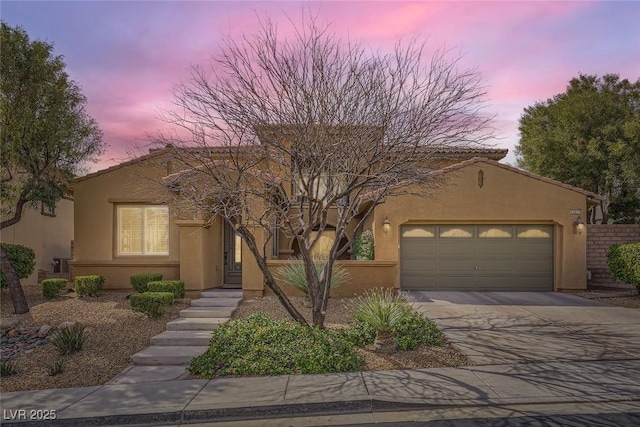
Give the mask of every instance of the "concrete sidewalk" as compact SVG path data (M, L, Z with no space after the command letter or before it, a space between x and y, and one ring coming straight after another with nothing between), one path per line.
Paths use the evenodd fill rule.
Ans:
M563 407L565 412L583 404L604 408L624 408L624 412L640 413L640 360L624 360L473 366L468 367L394 371L374 371L333 374L154 382L81 388L8 393L1 396L3 426L34 424L76 426L135 424L166 425L247 420L302 417L310 421L304 425L326 424L326 414L381 414L393 412L427 411L433 416L437 414L444 419L468 418L468 413L504 412L504 408L520 408L518 413L526 412L525 408ZM54 410L56 421L44 421L43 417L52 415Z

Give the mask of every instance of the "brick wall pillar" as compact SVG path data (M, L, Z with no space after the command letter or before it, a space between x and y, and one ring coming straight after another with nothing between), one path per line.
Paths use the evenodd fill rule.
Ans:
M640 224L592 225L587 225L587 268L591 273L591 279L588 286L606 286L615 287L624 285L614 280L610 273L608 268L606 255L610 246L614 244L640 242Z

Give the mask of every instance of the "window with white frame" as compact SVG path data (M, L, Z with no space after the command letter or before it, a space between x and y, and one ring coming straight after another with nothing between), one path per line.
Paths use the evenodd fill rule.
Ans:
M118 205L117 210L117 255L169 255L169 210L167 205Z

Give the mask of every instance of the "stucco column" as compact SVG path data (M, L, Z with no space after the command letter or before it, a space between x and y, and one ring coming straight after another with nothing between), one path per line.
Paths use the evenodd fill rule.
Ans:
M186 290L192 292L199 292L205 288L204 250L205 234L204 222L200 220L176 220L176 224L179 228L180 244L180 280L184 281Z
M260 297L263 295L264 287L264 277L253 255L246 244L243 239L242 244L242 255L243 259L242 266L242 287L245 297L251 298L254 297ZM260 227L256 226L252 231L258 248L262 248L265 237L265 231Z

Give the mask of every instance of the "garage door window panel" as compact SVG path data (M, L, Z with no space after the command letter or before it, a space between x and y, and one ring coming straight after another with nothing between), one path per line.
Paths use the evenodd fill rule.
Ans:
M517 226L517 238L522 239L550 239L552 235L552 228L549 226Z
M474 234L473 231L473 227L469 226L440 226L440 230L439 235L440 238L473 238Z
M488 238L497 239L509 239L513 237L513 226L478 226L478 237L484 239Z

